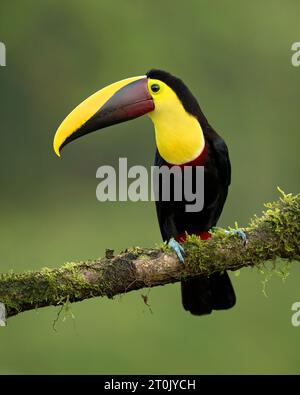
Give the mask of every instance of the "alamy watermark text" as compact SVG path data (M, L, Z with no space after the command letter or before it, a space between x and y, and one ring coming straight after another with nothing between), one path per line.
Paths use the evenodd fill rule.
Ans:
M6 47L4 43L2 42L0 42L0 66L2 67L6 66Z
M140 201L168 201L185 202L185 212L198 212L202 210L204 205L204 166L198 166L194 167L190 166L160 166L151 166L150 177L147 170L144 166L136 165L128 168L127 162L127 158L119 158L119 162L118 173L113 166L104 165L97 168L96 177L101 180L96 189L96 196L99 202L112 201L131 201L135 202Z

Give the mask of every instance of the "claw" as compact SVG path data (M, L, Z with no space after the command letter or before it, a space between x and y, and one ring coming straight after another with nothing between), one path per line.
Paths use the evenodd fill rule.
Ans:
M225 230L225 233L228 234L235 235L239 237L243 242L245 244L246 244L247 238L246 234L240 229L235 229L237 230Z
M176 254L179 259L183 264L184 261L184 250L180 243L179 243L173 238L171 238L168 243L168 246L175 251Z
M246 242L247 238L246 234L240 229L238 229L234 231L234 235L235 234L239 237L245 242Z

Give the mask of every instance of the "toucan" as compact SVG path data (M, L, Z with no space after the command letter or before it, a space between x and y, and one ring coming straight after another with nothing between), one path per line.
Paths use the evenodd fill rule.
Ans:
M211 235L210 230L216 226L226 200L231 179L231 168L228 150L225 142L209 123L192 93L182 80L163 70L152 69L144 75L121 80L98 91L77 106L60 125L55 135L53 145L55 153L59 156L62 148L75 139L94 131L148 114L154 124L156 144L155 166L177 166L183 169L187 166L204 166L204 205L200 212L187 212L184 197L181 201L156 199L156 210L162 238L174 249L179 259L184 262L184 250L182 245L188 235L193 234L206 241ZM236 299L234 290L227 272L217 272L206 278L200 277L185 280L181 282L182 302L184 309L195 315L209 314L214 310L228 309L235 305Z

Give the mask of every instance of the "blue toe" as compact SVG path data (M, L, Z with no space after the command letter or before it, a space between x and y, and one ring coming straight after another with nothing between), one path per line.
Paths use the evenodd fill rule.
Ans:
M181 262L184 262L184 250L182 246L173 238L171 238L168 243L168 246L175 251L175 252L177 256Z
M247 241L247 237L245 233L240 229L235 229L237 230L225 230L225 233L228 234L232 234L237 236L245 242Z
M247 237L246 235L242 230L238 229L233 232L244 241L246 241Z

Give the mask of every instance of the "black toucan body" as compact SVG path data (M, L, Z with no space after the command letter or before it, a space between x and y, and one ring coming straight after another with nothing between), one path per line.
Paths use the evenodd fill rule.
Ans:
M193 166L192 183L195 187L197 174L194 170L198 166L204 166L204 201L203 210L196 212L189 212L185 209L188 202L184 198L180 201L173 200L167 201L160 199L156 202L157 215L162 236L166 242L174 238L178 242L184 241L187 234L197 234L202 240L210 237L209 230L216 225L222 211L227 195L230 182L231 170L227 147L224 141L212 128L203 114L197 101L185 84L179 79L164 71L155 69L149 71L145 76L135 77L115 83L97 92L82 103L65 119L57 131L54 140L54 150L59 155L62 147L73 140L93 131L146 114L148 114L154 123L157 149L155 159L155 166L179 167L182 171L182 178L185 166ZM235 295L227 272L213 274L206 278L194 278L182 282L182 302L185 309L195 315L209 314L214 310L227 309L235 305Z

